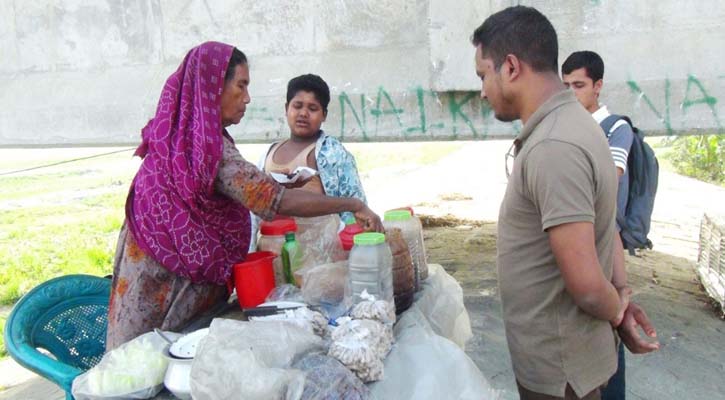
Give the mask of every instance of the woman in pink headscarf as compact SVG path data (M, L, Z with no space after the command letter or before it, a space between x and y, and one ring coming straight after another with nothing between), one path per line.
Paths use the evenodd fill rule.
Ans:
M248 89L250 78L246 56L235 47L215 42L207 42L191 50L176 71L168 79L162 91L155 116L142 131L142 142L136 153L144 159L131 185L126 204L126 220L120 234L114 264L114 272L108 318L107 349L111 349L156 327L168 330L178 330L199 314L227 298L226 282L229 277L231 265L245 258L251 237L249 210L265 219L272 219L277 214L306 217L351 211L368 230L382 231L381 219L360 200L353 198L336 198L303 191L287 190L242 157L224 128L240 121L250 100Z

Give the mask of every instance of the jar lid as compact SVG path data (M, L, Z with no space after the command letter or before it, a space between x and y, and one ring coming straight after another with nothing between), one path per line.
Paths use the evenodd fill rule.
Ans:
M297 232L297 225L294 219L288 218L284 218L271 221L265 221L261 223L260 228L261 235L278 236L282 236L289 232Z
M384 221L403 221L411 219L411 214L409 210L403 210L397 209L399 210L389 210L384 213Z
M347 251L351 250L354 244L354 236L364 232L363 228L352 219L352 223L347 224L343 230L339 232L339 236L343 249Z
M373 232L368 232L364 233L361 233L354 236L354 244L357 245L370 246L385 243L385 235L381 233Z

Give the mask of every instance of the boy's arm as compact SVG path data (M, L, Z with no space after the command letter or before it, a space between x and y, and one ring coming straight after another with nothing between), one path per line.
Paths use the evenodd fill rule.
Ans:
M627 166L627 161L634 134L630 125L623 120L619 120L614 125L608 139L610 149L616 169L618 177L620 177L625 173Z

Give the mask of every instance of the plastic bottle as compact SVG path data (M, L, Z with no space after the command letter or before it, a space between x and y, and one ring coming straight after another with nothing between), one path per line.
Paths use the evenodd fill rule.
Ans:
M300 268L302 261L302 251L297 241L296 241L294 232L287 232L285 235L285 242L282 248L282 252L281 256L282 260L283 271L286 283L295 284L293 273Z
M260 236L257 242L257 251L269 251L274 253L279 256L274 259L273 264L275 279L275 284L278 286L287 282L283 272L283 267L281 259L282 248L285 242L285 232L298 232L298 227L294 219L290 218L279 218L272 221L263 221L260 225Z
M263 221L260 225L260 234L261 234L257 243L257 251L271 251L278 255L281 255L282 246L285 244L285 234L288 232L297 232L298 228L294 219L290 218L281 218L270 221Z
M420 235L418 231L418 224L412 218L410 211L406 209L399 209L395 210L385 211L383 224L386 230L395 229L400 229L408 247L413 264L415 273L415 291L419 290L420 286L421 276L420 278L421 262L419 252L421 246L420 242Z
M415 271L413 262L406 242L402 235L402 231L397 228L386 229L385 236L393 257L393 278L394 296L396 312L399 314L409 308L413 301L415 290Z
M425 281L428 277L428 271L427 256L424 239L422 222L418 216L413 211L412 207L406 207L411 213L413 220L416 221L418 230L419 241L418 258L419 275L420 281Z
M354 304L361 301L360 296L364 290L378 299L393 302L392 254L388 245L385 241L385 235L381 233L362 233L354 236L354 246L350 252L349 263L349 278Z

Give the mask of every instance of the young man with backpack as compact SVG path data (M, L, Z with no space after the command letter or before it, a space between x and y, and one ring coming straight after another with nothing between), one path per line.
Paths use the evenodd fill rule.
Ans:
M589 111L602 128L607 138L618 177L617 210L617 227L620 234L615 236L615 263L623 266L619 270L624 271L624 241L631 254L635 248L651 247L651 243L646 237L657 184L657 164L655 156L642 140L642 135L632 127L631 121L626 117L611 114L606 106L599 103L599 97L603 84L604 63L600 56L592 51L580 51L571 54L562 65L562 75L564 84L572 90L580 103ZM620 400L625 398L625 382L624 375L625 367L623 346L626 345L634 353L645 353L658 349L658 343L646 343L637 335L632 337L632 327L636 333L637 325L641 326L650 337L655 337L654 329L642 308L630 301L628 310L630 317L624 327L619 329L623 344L619 345L618 370L602 392L602 400ZM637 185L630 194L630 174L636 174L634 181ZM619 279L626 285L626 274ZM636 209L627 216L628 207ZM623 334L621 329L631 329ZM650 160L649 168L645 167ZM628 204L633 196L632 204ZM636 169L631 172L629 167Z
M630 119L625 116L611 114L605 105L599 104L599 97L603 84L604 65L600 55L591 51L579 51L571 54L561 67L564 83L573 90L578 100L592 115L602 128L608 140L619 179L617 206L617 223L623 245L631 255L635 255L635 249L653 248L648 236L658 181L658 162L650 146L644 142L644 134L633 126Z

